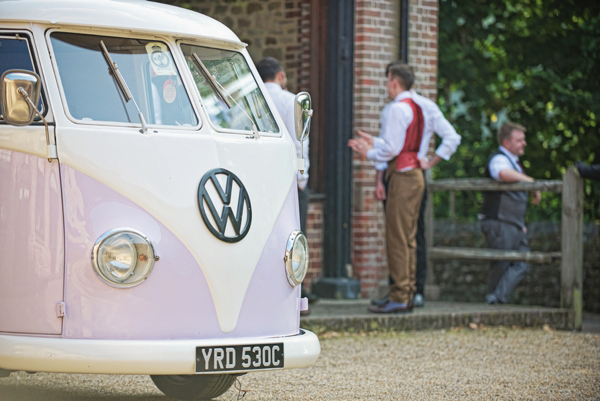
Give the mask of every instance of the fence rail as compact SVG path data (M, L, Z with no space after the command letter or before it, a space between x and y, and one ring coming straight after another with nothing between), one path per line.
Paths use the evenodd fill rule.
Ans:
M501 260L518 261L522 260L532 263L542 264L551 263L561 259L561 252L530 252L510 251L491 249L467 248L443 247L429 247L430 258L435 259L450 259L454 258L459 259L482 260Z
M502 183L489 179L476 179L470 178L460 179L428 180L428 188L429 192L438 191L448 191L452 194L456 191L542 191L562 194L561 252L524 252L505 250L467 248L453 247L432 247L433 241L434 220L433 211L433 196L428 196L425 220L429 263L435 259L506 260L514 261L522 260L534 263L549 263L561 259L561 307L573 309L575 318L574 325L575 329L581 330L582 320L583 242L583 181L575 168L571 167L565 173L562 180L509 183ZM428 278L428 286L438 289L434 293L439 292L439 287L435 286L435 279L431 273ZM454 197L450 196L450 209L452 215L454 210Z
M546 192L560 193L563 189L563 182L559 180L550 180L530 182L501 183L490 179L482 178L484 179L464 178L466 179L445 179L428 182L428 190L433 191L455 191L459 190L466 191L533 191L538 190Z

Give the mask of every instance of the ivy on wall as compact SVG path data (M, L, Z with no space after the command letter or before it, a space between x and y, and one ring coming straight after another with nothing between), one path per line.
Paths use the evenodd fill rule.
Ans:
M600 165L600 2L573 0L473 0L466 2L454 0L440 0L438 102L444 113L464 139L460 148L450 161L440 164L434 171L434 178L481 177L488 157L497 146L496 131L505 121L513 121L526 126L528 144L523 161L528 174L539 179L561 179L566 168L578 161ZM530 220L561 219L561 195L544 194L542 207L530 208ZM600 222L600 182L586 181L585 220ZM456 212L459 218L474 219L481 203L481 193L457 193ZM436 193L436 216L448 217L448 194Z

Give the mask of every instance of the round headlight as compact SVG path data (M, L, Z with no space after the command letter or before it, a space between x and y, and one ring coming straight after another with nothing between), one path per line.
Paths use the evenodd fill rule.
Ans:
M309 251L308 242L305 236L302 232L297 230L297 231L292 232L288 240L284 259L286 267L286 271L288 280L293 287L301 283L305 277L308 269L309 259Z
M118 229L109 231L101 236L94 245L92 253L92 260L95 272L103 281L112 286L121 287L131 287L140 283L146 279L150 273L153 267L155 258L153 246L148 238L142 234L132 229Z

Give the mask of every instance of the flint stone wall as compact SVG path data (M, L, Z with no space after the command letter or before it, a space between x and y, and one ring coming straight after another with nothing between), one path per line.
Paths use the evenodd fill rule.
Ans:
M457 260L435 260L432 267L436 283L441 287L441 300L454 301L482 302L487 292L487 279L489 262L483 261ZM560 306L561 263L558 261L551 264L531 264L530 271L513 293L510 303L556 307ZM584 224L584 265L583 290L584 310L596 313L600 312L600 224ZM486 247L484 236L481 232L479 223L457 223L435 220L434 246L478 247L482 248ZM552 222L539 222L528 225L528 237L531 250L543 252L560 251L561 243L560 223Z

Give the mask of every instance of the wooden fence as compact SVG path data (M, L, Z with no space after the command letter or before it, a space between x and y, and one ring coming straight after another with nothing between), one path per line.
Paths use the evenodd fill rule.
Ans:
M584 190L583 181L579 176L575 167L570 167L565 173L562 180L509 183L500 183L490 179L448 179L432 181L428 181L428 190L431 195L427 198L426 221L426 233L428 248L428 263L431 267L431 260L452 258L461 259L494 260L522 260L534 263L547 263L561 259L561 307L573 309L575 318L574 324L575 330L580 330L582 323L583 242L583 202ZM508 190L541 191L557 193L562 193L562 201L561 248L560 252L528 252L452 247L433 247L434 221L432 191L450 191L450 211L454 212L454 191L506 191ZM428 285L433 284L434 278L432 274L428 278Z

